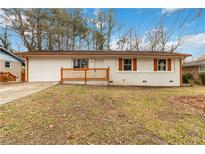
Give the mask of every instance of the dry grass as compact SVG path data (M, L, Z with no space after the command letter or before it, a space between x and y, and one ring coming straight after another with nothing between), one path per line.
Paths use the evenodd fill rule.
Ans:
M108 87L86 86L56 85L56 86L40 92L18 100L14 102L0 106L0 140L1 144L205 144L205 118L204 111L200 107L195 107L197 103L205 104L204 100L205 94L205 87L164 88L126 87ZM189 97L193 100L195 105L188 103L184 103L182 98L186 98L185 102L189 102Z

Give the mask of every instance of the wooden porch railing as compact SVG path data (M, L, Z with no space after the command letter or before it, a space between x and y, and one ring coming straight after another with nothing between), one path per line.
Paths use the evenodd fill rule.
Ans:
M108 68L65 68L61 67L60 75L61 77L61 83L63 83L65 81L84 81L84 84L87 84L87 81L107 81L109 86L110 74L110 70L109 66Z
M15 76L9 72L0 72L0 81L6 82L9 81L16 81L16 76Z

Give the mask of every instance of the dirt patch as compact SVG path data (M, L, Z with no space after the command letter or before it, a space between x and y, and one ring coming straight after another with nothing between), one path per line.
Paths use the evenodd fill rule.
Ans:
M198 95L194 96L176 96L171 99L170 99L172 103L180 104L181 105L185 106L189 106L203 113L204 115L205 113L205 96L203 95Z
M165 121L174 122L172 123L176 122L176 120L183 118L183 115L180 113L173 112L172 110L168 110L164 111L161 111L156 114L158 119L163 120L161 121ZM185 116L187 116L186 114Z

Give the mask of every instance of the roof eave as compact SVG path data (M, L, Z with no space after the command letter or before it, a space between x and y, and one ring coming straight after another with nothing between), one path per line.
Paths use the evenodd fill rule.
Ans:
M3 49L0 51L4 51L3 52L8 54L16 59L22 63L24 63L24 60L16 55L17 54L13 53L2 47L0 47L0 49Z
M160 53L138 53L130 52L124 53L120 52L112 53L79 53L78 52L72 53L67 52L59 53L54 52L50 53L41 52L37 53L30 53L26 52L28 53L16 53L16 55L26 58L31 57L113 57L130 56L148 57L176 57L185 58L192 55L189 54L169 53L164 54Z

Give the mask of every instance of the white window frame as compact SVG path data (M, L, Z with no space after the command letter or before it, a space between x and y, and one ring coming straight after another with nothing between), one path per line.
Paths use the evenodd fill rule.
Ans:
M167 61L167 59L159 58L161 59L157 59L157 71L162 71L163 72L167 71L168 67L167 64L168 66ZM166 63L165 66L166 67L165 70L159 70L159 60L165 60Z
M129 72L133 70L132 66L133 64L133 59L131 58L123 58L123 63L122 61L123 66L121 67L123 67L123 71ZM124 67L124 60L127 59L131 60L131 70L125 70Z
M205 73L205 71L201 71L201 66L205 67L205 65L199 65L199 72L201 73Z
M88 64L88 67L86 68L89 68L89 59L87 58L75 58L77 59L73 59L73 68L75 68L75 63L74 65L75 60L87 60ZM82 68L84 67L79 67ZM78 67L77 66L77 68L78 68Z
M4 68L11 69L11 61L5 61L4 64ZM6 63L8 62L9 63L9 67L6 67Z

